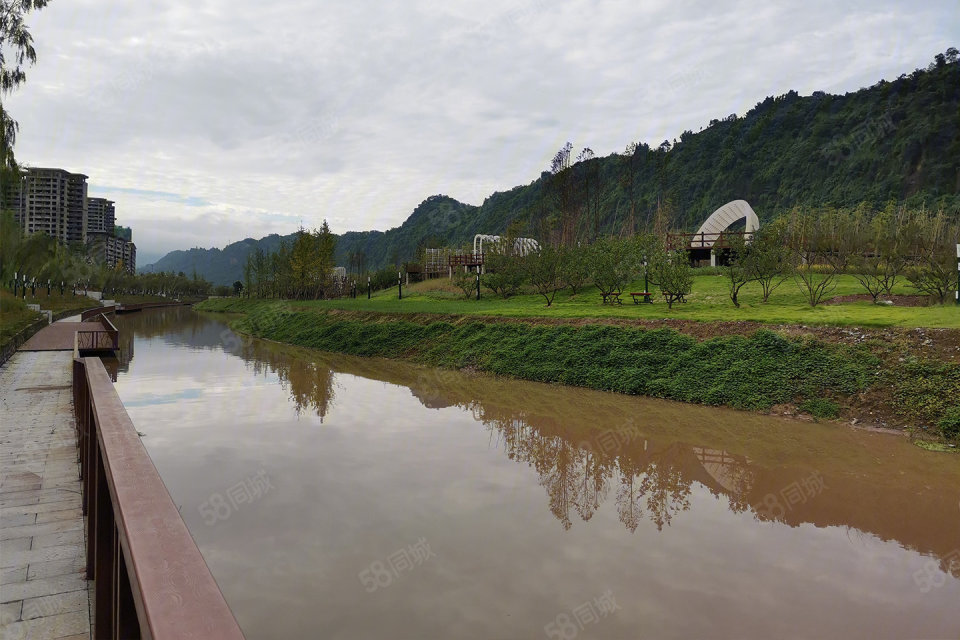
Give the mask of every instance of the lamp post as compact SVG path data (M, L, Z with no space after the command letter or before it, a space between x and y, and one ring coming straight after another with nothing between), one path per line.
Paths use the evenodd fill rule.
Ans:
M476 294L476 298L479 302L481 296L480 289L480 269L478 266L476 283L477 285Z
M13 282L13 292L14 298L16 298L18 294L19 277L19 273L15 271Z
M371 298L371 278L372 277L368 276L368 283L367 281L368 289L368 300L372 299Z
M955 293L955 303L960 306L960 243L956 244L957 256L957 267L958 271L957 282L957 290Z
M398 299L402 299L402 278L401 273L402 272L398 271Z

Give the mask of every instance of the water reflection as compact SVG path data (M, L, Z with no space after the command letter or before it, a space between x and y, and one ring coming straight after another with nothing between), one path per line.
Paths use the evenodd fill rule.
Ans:
M465 603L484 595L484 607L504 606L505 598L462 591L475 582L510 580L525 606L537 611L513 637L527 637L573 601L537 596L564 590L546 578L526 577L527 567L552 566L559 556L570 561L556 578L596 580L583 597L597 596L609 584L620 594L637 594L637 611L654 602L668 612L692 607L688 590L701 591L700 607L716 600L737 571L755 581L740 604L731 604L725 633L661 619L659 631L687 628L689 636L758 636L762 633L737 633L753 599L763 601L767 589L785 599L792 589L817 588L796 598L813 603L780 613L798 622L840 598L847 607L822 628L835 635L859 606L861 622L880 616L876 602L902 598L940 612L939 604L960 593L956 580L930 594L920 591L914 572L929 559L960 580L960 459L919 451L900 438L722 410L412 366L397 362L330 355L262 341L241 340L225 329L220 319L178 309L125 316L121 322L130 381L149 379L130 366L135 341L140 365L151 364L155 396L144 392L127 407L150 407L150 420L184 421L215 406L241 405L243 396L270 390L259 405L170 429L167 449L154 421L145 440L168 483L186 506L183 511L209 562L237 585L246 572L263 570L255 559L270 549L272 563L285 562L270 584L284 604L296 597L302 553L312 557L331 582L326 613L351 619L383 615L379 636L390 635L382 601L350 599L358 569L425 534L438 551L438 577L418 572L422 593L396 596L396 607L439 602L473 620ZM256 506L275 520L248 509L214 532L189 519L209 494L258 469L263 463L276 475L277 492ZM805 549L811 573L764 574L772 556L777 564L797 549ZM486 628L443 627L449 637L505 637L494 615ZM669 560L645 576L621 565L628 559L647 568L659 553ZM265 594L229 586L232 596L252 608ZM712 559L693 564L672 546L689 544ZM868 581L848 572L864 570L858 559L881 555ZM269 630L275 614L265 605L261 616L249 616ZM364 637L355 627L344 626L340 637ZM591 562L576 561L587 549L598 550ZM189 397L197 401L177 412L175 402ZM776 625L762 628L768 637L785 633ZM295 611L292 604L288 615L309 615L311 604ZM239 411L253 414L245 428L241 423ZM309 561L300 581L313 580ZM872 591L869 607L857 589ZM837 586L833 593L819 582L825 578ZM414 627L426 638L437 629ZM155 347L161 343L179 351L176 355ZM957 629L931 623L927 630ZM901 633L919 635L921 624ZM296 421L283 417L292 407Z
M298 412L310 412L323 419L336 401L336 374L348 374L404 386L428 409L459 407L469 411L491 432L490 443L510 459L533 469L546 493L548 508L566 531L578 520L587 523L604 503L613 499L620 522L632 533L645 518L662 531L690 509L691 488L695 483L724 500L732 513L750 512L759 521L778 521L795 527L807 522L820 526L850 526L937 556L942 569L960 577L960 564L952 554L960 547L960 520L955 512L960 491L960 466L955 459L922 452L890 436L849 431L830 425L787 423L796 430L785 442L781 431L769 431L769 418L719 409L693 406L474 375L377 359L351 358L256 340L224 340L222 330L210 329L211 318L191 313L175 332L163 332L161 320L144 315L157 335L188 341L192 348L222 349L243 359L256 375L276 374ZM911 460L893 476L877 460L884 455ZM861 449L865 439L877 447L869 453ZM724 443L736 443L733 452L723 447Z

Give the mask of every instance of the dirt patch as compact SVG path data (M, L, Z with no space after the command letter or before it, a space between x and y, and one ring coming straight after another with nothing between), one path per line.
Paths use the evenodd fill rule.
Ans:
M931 305L929 296L921 295L894 295L892 296L881 296L877 299L879 304L888 304L892 306L905 307L922 307ZM830 305L859 302L872 302L872 297L868 294L856 294L854 295L837 296L827 300L822 303Z

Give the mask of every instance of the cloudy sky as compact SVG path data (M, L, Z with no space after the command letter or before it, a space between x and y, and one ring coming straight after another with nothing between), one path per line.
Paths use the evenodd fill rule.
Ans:
M927 65L935 53L960 44L960 3L895 0L719 3L636 0L422 0L388 1L246 0L55 0L28 18L40 58L23 86L5 102L21 126L16 155L26 165L60 167L89 175L90 194L115 199L119 224L132 225L142 265L177 248L224 246L228 242L319 225L325 217L335 232L397 227L423 198L439 192L478 205L490 193L533 181L566 140L604 155L621 151L631 140L654 144L732 113L742 114L768 95L819 90L844 93Z

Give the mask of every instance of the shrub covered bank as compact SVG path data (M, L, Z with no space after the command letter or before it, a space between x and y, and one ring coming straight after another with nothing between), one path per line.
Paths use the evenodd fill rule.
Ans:
M232 322L236 330L262 338L339 353L405 359L433 366L474 369L518 378L743 409L765 411L777 405L792 405L802 412L825 418L866 414L872 398L888 399L903 419L935 428L960 398L960 365L910 357L905 363L878 344L839 344L808 337L788 337L764 328L747 335L722 335L702 340L669 328L648 329L600 324L538 324L520 321L489 321L468 318L434 320L386 314L353 314L349 312L306 310L282 302L213 300L197 305L200 310L244 312Z

